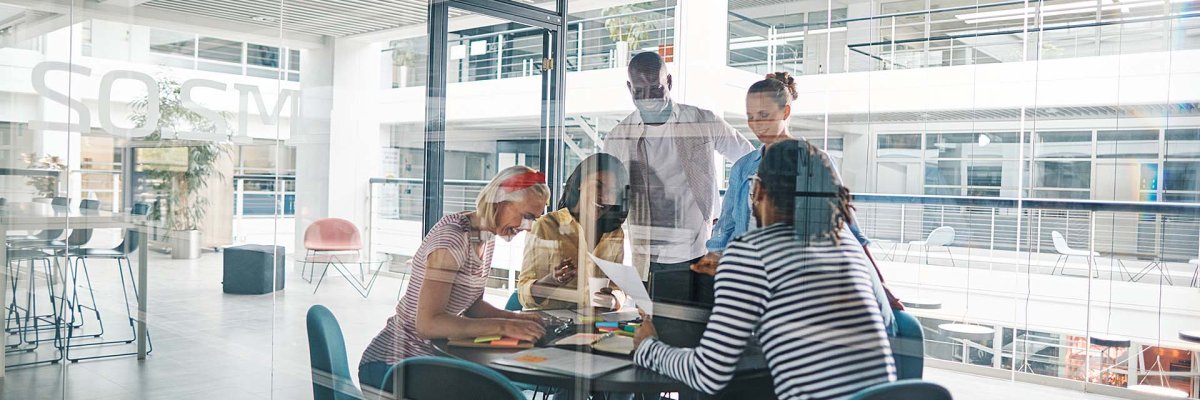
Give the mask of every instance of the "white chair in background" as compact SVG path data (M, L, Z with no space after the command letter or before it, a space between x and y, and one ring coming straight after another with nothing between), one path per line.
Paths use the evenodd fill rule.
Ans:
M1071 257L1085 257L1087 261L1089 270L1093 271L1098 278L1098 271L1095 270L1095 264L1094 259L1101 254L1094 251L1071 249L1063 235L1057 231L1052 231L1052 240L1055 250L1059 255L1053 268L1051 274L1054 275L1059 269L1061 263L1061 273L1065 275L1065 270L1068 262Z
M930 247L941 247L946 250L951 260L952 266L956 266L954 258L949 246L954 242L956 235L954 228L946 226L942 226L932 230L925 240L918 241L914 241L907 243L905 258L906 263L912 246L922 246L925 257L925 262L928 263L928 253Z

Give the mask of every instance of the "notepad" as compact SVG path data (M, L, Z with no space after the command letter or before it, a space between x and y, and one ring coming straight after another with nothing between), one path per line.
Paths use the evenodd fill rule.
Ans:
M506 357L491 361L492 364L530 369L591 379L633 365L630 361L617 358L555 348L539 348L519 352Z
M613 334L580 333L559 340L554 343L555 346L586 346L590 347L594 350L609 353L625 355L632 354L634 349L632 337L620 334L633 334L623 331L617 331Z
M502 336L497 335L495 336L484 336L478 337L473 340L474 343L483 343L490 342L502 339Z

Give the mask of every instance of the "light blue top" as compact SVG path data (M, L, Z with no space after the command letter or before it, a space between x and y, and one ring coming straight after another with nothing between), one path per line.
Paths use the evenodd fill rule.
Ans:
M717 222L714 226L711 237L705 244L709 252L723 252L733 239L741 235L751 228L751 215L749 194L750 182L749 177L756 174L763 154L764 145L737 160L731 168L728 187L722 200L721 212ZM895 336L894 317L878 274L871 274L874 292L881 309L881 313L889 334ZM863 247L871 242L862 232L852 215L848 228ZM835 167L834 173L838 174Z
M763 154L764 145L737 160L733 165L730 172L729 184L722 201L721 213L713 229L710 239L706 242L706 246L709 251L723 252L732 240L750 229L751 219L749 192L750 185L749 177L756 174ZM852 218L848 226L855 238L864 246L869 244L871 240L862 233L860 228ZM834 174L838 173L835 166Z

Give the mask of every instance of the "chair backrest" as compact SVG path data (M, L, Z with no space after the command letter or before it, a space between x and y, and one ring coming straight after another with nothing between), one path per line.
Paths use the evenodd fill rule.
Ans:
M413 400L467 400L484 399L511 400L526 399L520 390L507 378L495 371L474 363L457 359L441 357L415 357L403 360L388 371L384 383L384 391L394 393L397 398Z
M514 291L507 301L505 308L505 310L510 311L519 311L523 310L523 306L520 301L519 294L517 291Z
M912 379L897 381L874 386L859 392L852 396L849 400L953 400L952 396L947 389L937 384L921 380Z
M137 250L141 244L137 237L139 237L138 232L130 229L125 229L123 242L114 249L115 250L127 254L131 254ZM149 214L149 204L145 203L136 203L131 207L130 215L145 216Z
M66 229L46 229L34 235L40 239L47 240L55 240L62 236ZM51 205L57 207L65 207L69 206L70 202L69 198L65 197L53 197L51 200Z
M87 243L93 235L93 229L72 229L66 241L67 245L74 247L81 246ZM100 204L100 200L89 200L85 199L80 201L80 212L86 215L91 211L99 210Z
M1060 232L1056 231L1052 231L1052 240L1055 250L1059 253L1064 253L1072 251L1064 236Z
M923 378L924 346L924 338L923 329L918 319L909 313L897 310L894 314L898 332L897 336L891 339L891 348L897 371L897 379L919 379Z
M325 306L313 305L307 313L307 330L310 354L310 363L312 374L314 400L338 400L361 399L363 395L351 378L344 339L336 318Z
M926 241L928 246L949 246L954 242L956 233L953 227L943 226L932 230Z
M325 218L314 221L305 231L304 238L304 245L307 250L318 251L347 251L360 250L362 246L360 233L356 226L349 221L338 218Z

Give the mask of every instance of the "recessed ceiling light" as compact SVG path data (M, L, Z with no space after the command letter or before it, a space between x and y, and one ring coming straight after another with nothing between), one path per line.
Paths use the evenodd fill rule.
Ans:
M278 21L278 19L274 17L266 16L253 16L252 19L253 20L258 22L273 23Z
M1051 108L1053 107L1049 108L1045 108L1043 111L1048 114L1055 114L1059 112L1060 111L1056 108Z

